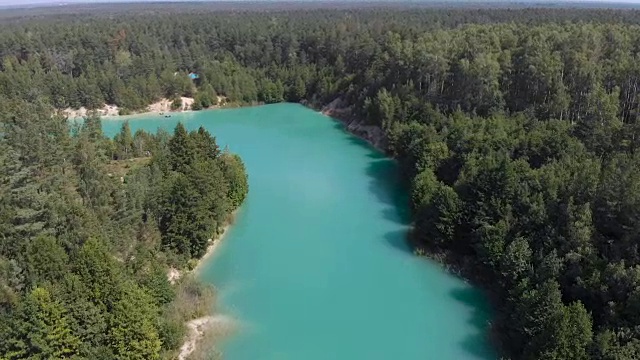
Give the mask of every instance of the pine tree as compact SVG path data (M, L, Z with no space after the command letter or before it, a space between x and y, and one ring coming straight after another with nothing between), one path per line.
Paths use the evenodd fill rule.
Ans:
M63 278L69 270L68 265L68 256L63 248L58 243L56 239L50 236L40 235L28 243L26 247L27 268L31 279L34 284L40 284L46 281L57 281Z
M169 147L171 162L171 169L180 172L185 173L192 162L196 153L196 149L193 142L186 129L182 123L178 123L174 131L174 135L169 142Z
M128 121L125 121L122 126L120 132L115 136L114 143L116 144L117 148L116 156L118 160L124 159L128 159L134 156L134 142L129 123Z
M220 151L215 139L204 127L200 126L196 132L191 132L190 137L195 148L197 152L196 156L209 159L215 159L220 155Z
M121 287L122 296L114 305L108 331L109 343L114 355L114 359L123 360L152 360L160 358L161 342L155 325L158 311L149 295L135 285L126 281Z
M224 176L229 186L228 195L232 210L238 208L244 201L249 189L248 178L244 164L239 156L225 151L220 157L221 165Z
M213 232L214 226L201 194L187 176L182 174L177 174L164 189L160 207L160 213L159 228L162 235L162 242L166 248L174 250L188 258L202 255L206 247L207 241Z
M79 339L70 329L65 308L59 303L51 298L50 292L42 288L34 288L23 301L18 309L13 321L10 339L5 339L9 345L9 351L4 356L8 359L22 359L26 358L41 359L51 359L70 358L77 354L78 348L80 343Z

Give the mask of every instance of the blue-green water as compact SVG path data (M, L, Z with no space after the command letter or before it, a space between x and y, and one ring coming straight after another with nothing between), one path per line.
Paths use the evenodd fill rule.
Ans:
M160 127L170 130L181 120L191 130L203 125L216 136L219 144L242 156L249 174L250 193L234 224L214 256L205 263L199 276L217 287L221 310L240 322L240 331L221 346L226 360L335 360L494 359L495 355L486 341L489 315L486 304L479 292L464 282L446 273L436 264L412 255L404 241L408 229L407 194L400 186L394 163L343 130L339 123L299 105L280 104L259 107L178 114L168 119L161 117L130 118L131 128L153 131ZM114 135L121 125L121 120L104 120L103 125L107 135Z

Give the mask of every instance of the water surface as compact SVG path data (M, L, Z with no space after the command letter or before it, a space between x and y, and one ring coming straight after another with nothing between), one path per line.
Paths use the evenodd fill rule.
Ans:
M394 163L358 139L344 132L338 122L298 105L278 104L259 107L176 114L171 117L137 117L129 119L133 131L140 128L153 132L160 127L171 131L179 120L193 131L203 124L216 137L219 144L242 156L249 173L250 193L236 221L215 255L202 268L200 278L217 286L221 310L238 320L241 325L241 331L222 347L226 360L335 360L496 359L486 339L488 314L486 303L478 291L459 279L447 274L436 264L412 255L404 241L408 227L407 194L400 186ZM103 125L107 135L115 135L123 120L104 120Z

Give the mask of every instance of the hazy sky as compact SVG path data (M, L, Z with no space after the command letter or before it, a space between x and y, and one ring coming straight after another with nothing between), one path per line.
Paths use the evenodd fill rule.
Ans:
M0 0L0 6L13 5L24 5L47 4L74 3L89 3L93 2L97 3L118 2L139 2L152 1L156 2L161 1L194 1L192 0ZM565 0L562 2L590 2L613 3L640 3L640 0ZM518 2L549 2L549 0L515 0ZM485 2L496 1L509 1L507 0L462 0L465 1ZM255 0L220 0L223 1L257 1ZM443 0L423 0L426 1L430 1L443 2ZM279 1L277 0L257 0L260 1ZM390 0L372 0L374 1L388 1ZM311 0L296 0L299 1L313 1ZM344 0L329 0L332 1L346 1ZM365 0L368 1L373 1L371 0Z

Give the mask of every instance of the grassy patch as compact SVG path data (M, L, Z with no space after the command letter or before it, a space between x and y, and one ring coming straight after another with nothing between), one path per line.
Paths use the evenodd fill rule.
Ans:
M126 160L113 160L109 161L105 167L108 175L115 178L124 178L128 174L133 171L148 165L151 160L151 157L143 157L139 158L134 158Z

